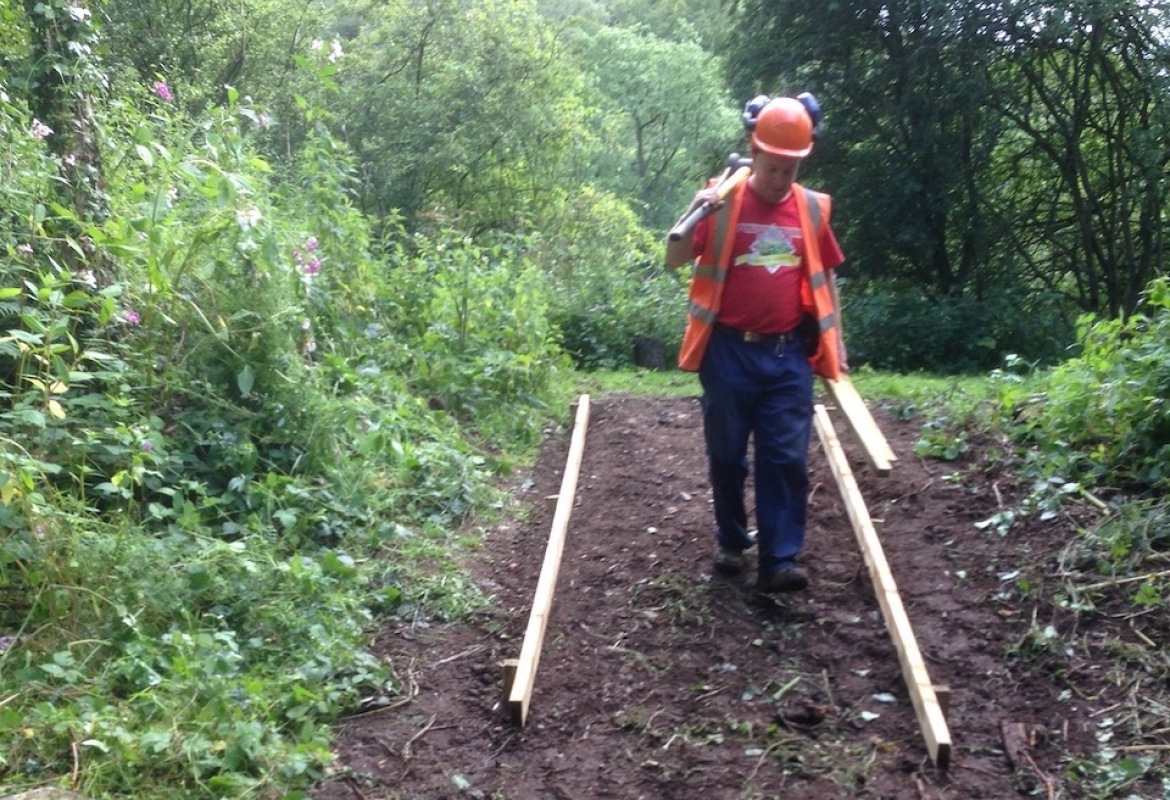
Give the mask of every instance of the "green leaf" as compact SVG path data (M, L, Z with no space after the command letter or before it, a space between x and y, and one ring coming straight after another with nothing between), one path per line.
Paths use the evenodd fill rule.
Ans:
M332 575L342 577L351 577L357 574L353 558L346 554L339 554L334 551L328 551L322 559L322 565L325 572Z
M136 151L143 162L149 167L153 166L153 155L148 148L142 145L136 145L135 147Z
M211 577L206 567L201 564L193 564L188 567L188 584L190 589L195 592L201 592L207 589L211 583Z
M237 377L237 385L242 395L247 396L251 393L255 380L255 373L253 369L250 365L246 365L240 372Z

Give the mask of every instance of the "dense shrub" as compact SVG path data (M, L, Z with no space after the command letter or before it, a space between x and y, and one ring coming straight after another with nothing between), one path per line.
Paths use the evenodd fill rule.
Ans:
M1170 484L1170 314L1170 284L1161 277L1148 286L1143 312L1123 321L1082 318L1077 335L1082 354L1045 373L1040 390L1025 398L1009 397L1023 436L1038 447L1047 464L1071 477L1165 490Z
M346 709L388 703L398 689L387 668L363 650L367 626L376 613L442 617L476 606L479 594L449 566L463 519L496 506L492 480L507 462L483 454L531 444L561 359L548 313L547 286L518 243L478 245L459 237L419 240L374 256L368 222L351 204L352 161L304 102L302 150L278 166L258 154L270 118L228 90L225 105L190 120L175 110L163 82L102 109L109 218L88 222L49 200L60 163L26 109L0 92L0 137L13 157L3 163L4 224L0 228L0 357L5 379L0 405L0 675L0 783L13 788L65 781L93 795L136 797L283 796L321 775L331 759L329 725Z
M522 236L499 236L494 244L485 236L482 244L450 233L436 237L417 235L408 238L402 231L387 251L391 280L379 297L386 329L382 334L390 342L412 342L413 348L386 351L394 355L389 367L409 374L413 390L433 405L451 412L482 436L532 444L541 428L538 410L543 408L546 391L559 368L566 367L550 315L550 287L539 267L528 258L528 242Z
M635 339L645 336L663 342L667 365L673 364L685 322L686 271L670 272L663 267L663 244L659 237L641 225L635 212L624 202L608 193L587 189L566 200L562 211L533 236L533 258L541 264L552 288L551 318L560 332L562 345L579 369L630 367L634 362Z
M1062 357L1073 336L1055 299L1006 287L980 295L929 296L918 287L870 282L863 285L844 281L841 286L842 312L851 365L906 372L921 371L952 373L987 371L999 365L1007 354L1015 354L1031 362L1052 363Z

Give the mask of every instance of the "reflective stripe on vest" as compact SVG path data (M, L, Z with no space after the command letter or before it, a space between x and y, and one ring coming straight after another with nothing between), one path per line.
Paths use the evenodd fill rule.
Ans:
M837 314L829 281L833 279L823 268L819 237L821 220L827 221L831 208L831 201L828 196L801 188L795 195L801 222L804 250L802 261L805 271L806 283L811 299L811 305L802 290L802 298L806 301L805 312L815 315L820 333L818 351L809 359L815 373L835 380L840 377L839 335Z

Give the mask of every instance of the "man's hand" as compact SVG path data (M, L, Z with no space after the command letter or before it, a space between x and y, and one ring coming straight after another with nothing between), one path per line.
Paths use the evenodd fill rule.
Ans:
M724 201L719 196L715 186L709 186L696 193L688 210L680 219L684 218L697 209L705 205L710 206L713 211L718 209L723 205Z

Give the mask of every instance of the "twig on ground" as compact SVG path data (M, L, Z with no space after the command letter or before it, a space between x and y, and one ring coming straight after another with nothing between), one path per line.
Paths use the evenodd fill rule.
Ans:
M404 695L397 700L384 706L357 713L345 718L351 720L373 715L396 709L408 704L419 694L420 688L414 676L415 674L413 669L414 659L412 659L410 665L407 669L407 687Z
M401 753L403 760L408 761L411 757L411 748L412 744L429 731L433 727L437 717L437 712L431 718L425 726L403 745Z
M1051 776L1039 767L1029 753L1025 752L1022 755L1036 775L1039 780L1044 784L1048 800L1054 800L1055 796L1055 788L1054 781Z
M512 734L506 738L502 744L491 753L485 761L485 764L490 764L508 745L515 738L517 734Z
M908 492L885 503L887 507L896 505L910 498L915 497L924 492L932 486L935 481L933 477L928 480L918 489Z
M777 741L768 746L758 758L755 766L744 782L745 787L753 782L769 755L774 751L783 745L791 744L801 741L796 738L790 738Z
M1122 707L1123 703L1116 703L1111 705L1094 711L1089 714L1089 717L1092 718L1110 713L1118 708Z
M1100 510L1108 513L1110 509L1108 504L1098 498L1083 487L1078 487L1077 492L1086 500Z
M1156 579L1170 577L1170 570L1122 578L1116 578L1080 587L1082 591L1091 591L1143 581L1148 581Z
M1146 646L1157 651L1158 647L1153 641L1134 625L1132 620L1130 620L1130 628L1136 637L1140 639Z
M347 776L345 779L346 784L359 800L368 800L367 796L360 790L356 784L356 781L351 777Z
M798 675L781 688L778 692L771 696L774 702L778 701L787 693L801 682L802 677Z
M473 655L486 649L486 645L476 645L467 649L462 652L437 661L434 666L440 666L468 656Z
M695 701L700 702L710 698L722 692L727 686L721 686L697 696Z
M813 485L808 494L807 503L811 506L813 498L816 492L822 484L818 482Z
M822 677L827 698L831 707L836 708L836 704L834 694L832 690L830 681L827 669L822 669Z

